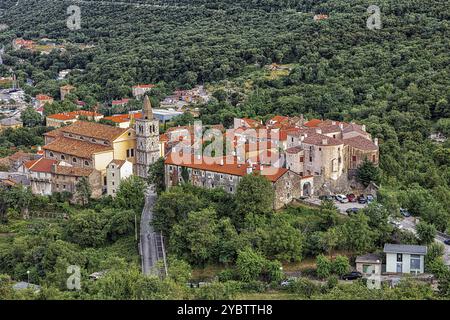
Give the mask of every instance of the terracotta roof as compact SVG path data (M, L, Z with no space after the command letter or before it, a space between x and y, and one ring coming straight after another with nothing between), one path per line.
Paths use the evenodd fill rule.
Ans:
M44 133L44 136L51 137L58 137L63 135L63 131L61 130L64 128L57 128L57 129Z
M336 139L326 136L322 134L314 133L310 133L304 138L303 143L308 144L319 146L332 146L343 145L344 143L342 140Z
M34 164L40 160L40 159L36 160L31 160L24 163L24 166L28 169L30 169Z
M287 149L286 152L286 153L295 154L299 153L300 152L304 150L301 147L297 146L296 147L292 147Z
M113 100L112 103L112 105L119 105L126 104L128 103L130 99L128 99L124 98L124 99L117 100Z
M42 158L41 158L36 161L32 161L28 162L28 165L32 165L28 169L33 172L38 172L51 173L52 171L52 167L53 165L58 163L58 161L50 159Z
M358 136L343 140L345 144L358 149L365 150L371 150L375 151L378 150L378 146L374 144L371 140L358 135Z
M94 170L92 169L76 167L58 165L54 167L54 171L53 172L58 175L72 176L77 177L88 177Z
M341 127L340 129L339 125L324 125L320 124L318 128L315 129L320 129L322 132L322 134L326 134L338 132L338 133L341 132Z
M321 122L322 124L322 120L318 119L313 119L309 121L304 124L307 127L317 127Z
M176 161L178 159L174 159L173 154L169 153L165 161L165 164L180 166L207 171L227 174L237 176L243 176L247 175L247 164L239 164L236 157L221 157L217 158L203 157L200 164L196 164L195 161L194 155L190 155L190 160L189 158L187 162L183 162L182 156L180 156L181 160L180 162ZM270 167L276 170L275 174L268 175L264 175L270 182L275 182L288 171L290 171L285 168L278 168ZM260 166L255 166L254 173L261 173ZM219 164L221 159L223 161L223 165ZM233 162L231 164L227 163L227 158L229 162ZM264 169L261 171L264 172Z
M99 117L103 115L101 114L96 112L83 110L76 110L78 111L67 112L55 114L47 116L47 118L59 120L71 120L76 119L80 116L93 117Z
M115 127L109 125L105 125L93 122L82 121L78 121L70 125L62 128L61 129L62 132L85 136L92 138L110 141L111 142L118 137L130 129Z
M23 159L28 159L32 158L33 155L29 153L26 153L22 151L17 151L17 152L9 156L9 160L16 161L25 160Z
M268 121L275 122L279 122L277 123L285 122L289 120L289 117L277 115L275 116Z
M106 146L94 143L63 137L60 137L48 144L43 147L46 150L52 151L75 156L86 159L91 159L93 154L97 153L102 152L113 150L112 146Z
M109 116L104 118L105 120L109 120L114 122L117 123L122 123L129 122L131 119L131 114L119 114L117 115ZM140 112L136 113L134 113L132 114L134 118L134 119L138 119L142 118L142 113Z
M40 94L36 96L36 99L40 101L54 100L52 99L54 98L47 95Z
M115 159L111 161L108 165L109 166L110 164L114 164L119 168L120 168L127 162L124 160L119 160Z

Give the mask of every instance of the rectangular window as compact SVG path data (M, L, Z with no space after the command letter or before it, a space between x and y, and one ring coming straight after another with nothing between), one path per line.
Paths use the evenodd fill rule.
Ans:
M356 156L352 156L352 161L355 162L356 162L357 158Z
M134 149L131 149L131 157L134 157Z
M304 157L300 157L300 162L304 162Z
M126 151L126 157L129 158L130 156L130 151L128 148Z
M413 271L419 271L421 268L421 260L420 255L411 255L410 262L410 270Z
M397 256L397 262L402 262L403 259L403 255L400 253L398 253Z

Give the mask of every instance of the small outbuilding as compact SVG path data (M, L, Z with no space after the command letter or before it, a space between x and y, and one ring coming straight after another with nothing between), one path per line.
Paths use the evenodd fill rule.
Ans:
M382 269L382 259L380 255L370 253L365 255L359 256L356 259L356 270L361 273L365 276L377 275L381 275Z

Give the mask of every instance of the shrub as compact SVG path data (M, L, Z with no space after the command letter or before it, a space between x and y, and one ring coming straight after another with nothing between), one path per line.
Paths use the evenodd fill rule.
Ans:
M328 258L321 254L317 256L316 260L317 270L316 268L316 273L318 277L324 279L328 277L331 273L332 264Z
M337 275L340 276L344 275L345 274L350 270L350 264L348 258L349 257L339 255L336 258L332 263L332 273Z

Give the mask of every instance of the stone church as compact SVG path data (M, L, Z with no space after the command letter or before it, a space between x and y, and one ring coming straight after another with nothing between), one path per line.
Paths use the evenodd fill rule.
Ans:
M147 178L148 174L149 166L156 162L160 156L159 143L159 120L154 118L151 103L149 98L145 95L143 107L143 114L141 118L135 120L136 146L136 156L135 160L136 170L136 175L143 178Z

